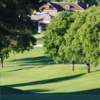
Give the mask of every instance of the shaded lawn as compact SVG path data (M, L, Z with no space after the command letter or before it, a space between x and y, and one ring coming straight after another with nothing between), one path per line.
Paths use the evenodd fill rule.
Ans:
M15 54L11 53L9 58L4 60L4 64L12 65L27 66L32 66L35 67L33 66L43 67L45 65L55 65L55 63L53 59L49 57L46 57L44 53L44 48L42 47L35 47L35 48L29 51L25 51L24 53ZM67 61L66 60L66 64L71 64L71 62ZM77 61L76 64L78 64Z
M72 95L66 94L36 94L32 95L13 95L11 96L7 95L3 95L1 98L1 100L100 100L100 96L98 95L76 95L70 94Z
M5 87L1 87L1 93L2 91L1 100L32 100L30 99L37 100L99 100L100 99L100 95L88 94L92 92L90 91L94 91L94 94L96 92L100 92L100 89L94 89L90 90L82 91L71 93L56 93L42 94L37 94L33 93L33 95L31 92L23 91L16 89ZM34 92L37 91L46 91L44 90L34 90ZM8 94L11 93L12 92L12 94Z
M10 64L14 64L20 66L34 66L32 67L37 66L41 67L40 68L45 66L43 65L52 65L56 64L53 60L52 58L49 58L45 56L41 56L37 57L32 57L28 58L16 59L8 61L7 62L8 66ZM72 64L68 61L66 61L66 64ZM60 63L59 62L59 64L60 64Z
M21 95L25 94L23 95L27 94L27 95L31 94L29 95L34 94L38 94L35 92L41 92L48 91L50 90L47 90L43 89L45 90L41 89L36 89L32 90L32 92L30 91L25 91L17 89L12 88L10 87L4 86L0 86L1 91L1 95L17 95L17 94ZM100 88L96 88L96 89L87 90L83 91L80 91L68 93L62 93L64 92L60 93L41 93L44 94L74 94L79 95L79 94L83 95L81 94L85 95L83 94L87 95L85 94L90 95L100 95ZM34 91L34 92L33 92L33 91Z
M28 66L33 66L33 67L38 65L39 66L41 67L45 65L55 64L55 63L52 58L49 58L44 55L44 49L41 47L42 48L36 47L35 48L29 51L25 51L22 55L22 53L16 54L11 53L9 58L4 60L4 64L13 65Z
M38 57L32 57L28 58L16 59L8 61L7 60L8 65L11 61L12 64L16 64L22 66L27 66L25 65L29 66L33 66L40 65L41 67L45 65L51 65L56 63L51 59L53 58L49 58L45 56L40 56Z

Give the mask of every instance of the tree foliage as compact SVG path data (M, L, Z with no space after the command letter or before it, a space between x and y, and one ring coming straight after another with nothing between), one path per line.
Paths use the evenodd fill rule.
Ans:
M49 25L44 33L44 38L43 36L45 50L45 54L49 57L53 57L54 61L58 63L59 62L63 62L63 64L66 60L65 54L64 51L65 42L64 35L66 32L66 28L67 30L70 26L70 22L73 22L73 19L70 17L72 13L70 12L66 12L64 11L62 12L56 17L51 20L50 25Z
M68 29L69 34L66 34L65 39L66 37L67 44L68 46L66 48L66 55L67 53L66 57L70 59L68 60L74 60L79 62L83 62L84 61L86 63L88 71L87 69L88 74L90 71L90 64L93 65L99 65L100 59L100 51L99 46L100 44L99 37L100 39L99 34L100 36L99 29L99 24L97 23L100 23L99 12L99 7L96 7L94 6L82 13L78 16L77 17L74 22L71 26L69 30Z
M99 31L100 27L100 19L99 15L100 11L97 9L100 9L100 7L91 7L91 9L89 9L85 12L87 13L86 20L84 24L78 31L79 36L81 41L82 41L82 45L84 49L83 51L86 55L86 56L84 60L85 60L89 63L95 66L99 65L100 63L100 40L99 42L100 38L100 29ZM89 12L91 13L88 13Z
M68 14L66 11L66 15L62 16L60 15L64 13L60 13L57 17L53 19L51 23L48 27L46 31L44 33L44 41L45 53L51 57L56 61L62 62L68 60L72 62L76 61L79 62L84 62L87 66L87 73L90 73L90 65L94 65L96 66L100 64L100 28L100 17L99 19L100 10L99 12L100 7L98 7L94 6L90 8L83 12L78 12L71 14L73 13ZM61 24L61 22L66 22L66 24ZM64 30L60 30L63 29L64 27ZM58 26L60 27L55 27ZM57 23L54 23L55 22ZM58 37L60 38L57 38Z
M38 9L44 2L41 0L0 0L0 57L2 61L2 57L4 59L7 50L8 50L7 57L8 57L9 52L11 51L6 48L12 49L17 52L23 52L25 50L29 50L31 47L32 49L31 44L34 45L36 41L36 39L34 37L34 29L35 27L29 16L31 15L33 10L38 10Z
M82 5L86 6L86 4L90 4L88 5L91 6L95 5L100 6L100 0L78 0L78 3ZM71 2L75 3L77 1L75 0L51 0L54 2Z

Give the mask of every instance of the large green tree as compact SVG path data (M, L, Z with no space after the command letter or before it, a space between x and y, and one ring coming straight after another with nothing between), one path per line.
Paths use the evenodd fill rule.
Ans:
M100 7L90 7L92 8L88 10L90 12L86 18L86 22L84 24L78 31L79 36L81 41L82 41L82 45L84 49L83 51L86 55L85 60L87 61L92 65L96 66L100 64L100 19L99 15L100 11L99 12ZM91 9L95 9L94 10L94 11L92 10L91 12Z
M99 42L100 37L100 33L99 29L100 25L99 26L100 21L99 14L99 7L94 7L96 6L92 7L84 12L80 12L82 13L78 16L77 17L74 22L71 26L69 30L68 31L68 35L67 33L65 37L66 39L67 45L66 50L65 50L67 55L65 56L70 59L68 60L75 61L73 60L80 62L85 62L85 63L87 66L87 73L90 73L90 64L95 66L99 64L100 58L100 40Z
M74 63L74 61L80 62L84 62L87 66L87 73L90 73L90 65L95 65L95 66L100 64L100 28L100 24L99 26L100 21L99 14L100 14L99 7L93 6L92 7L83 12L70 13L68 12L62 12L55 18L53 18L50 24L47 28L45 32L44 33L44 38L43 36L45 50L45 54L50 57L51 57L57 62L64 62L68 59L70 61ZM74 71L74 66L73 69Z
M73 67L72 68L74 72L74 63L75 61L80 62L81 62L81 60L84 56L82 54L82 49L81 44L78 38L74 36L78 33L77 32L78 28L81 27L81 26L84 21L84 19L79 23L77 22L79 19L82 13L81 12L77 12L75 13L71 16L74 20L73 24L72 22L70 28L66 30L66 33L64 37L66 42L65 48L65 52L64 50L66 56L66 60L67 59L71 62L73 63Z
M91 6L95 5L100 6L100 0L78 0L80 4L87 5L85 4L89 4L89 6Z
M64 37L66 33L66 30L70 28L71 22L72 24L74 20L73 17L70 16L74 13L64 11L62 12L60 12L58 16L52 19L49 26L47 27L45 32L44 33L44 37L43 37L45 52L46 56L51 57L53 58L56 63L60 62L61 63L65 63L67 59L66 58L65 51L64 53L66 42Z
M0 62L2 63L4 59L6 57L8 57L9 53L11 50L12 49L17 52L23 52L24 50L28 50L33 47L30 46L33 45L34 45L36 41L36 40L33 35L34 35L34 31L35 27L32 22L29 16L31 15L33 10L38 10L38 9L41 5L45 3L44 1L48 1L46 0L0 0L0 57L1 61ZM4 64L2 64L0 64L2 65Z

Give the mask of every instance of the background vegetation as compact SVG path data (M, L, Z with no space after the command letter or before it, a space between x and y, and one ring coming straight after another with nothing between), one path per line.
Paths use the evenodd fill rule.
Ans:
M45 52L46 56L51 57L53 58L56 63L61 62L59 63L64 63L68 60L74 64L74 61L80 62L84 62L87 66L87 72L90 73L90 65L94 65L95 66L100 65L100 30L99 32L100 26L100 22L99 11L100 7L93 6L88 9L82 12L77 12L73 13L64 11L60 13L59 14L59 15L51 20L51 22L44 32L43 40L44 44Z
M78 3L83 5L86 6L84 5L89 4L89 6L96 5L100 6L100 0L78 0ZM75 3L77 1L75 0L52 0L52 2L71 2Z

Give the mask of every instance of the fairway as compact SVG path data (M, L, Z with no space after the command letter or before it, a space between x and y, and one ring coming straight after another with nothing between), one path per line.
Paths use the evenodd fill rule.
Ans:
M100 67L91 67L91 72L90 74L86 74L86 66L76 65L75 68L75 72L72 72L71 70L71 66L70 62L66 62L66 64L55 64L52 58L46 58L43 52L44 49L42 48L37 47L33 49L34 50L24 52L23 54L12 54L11 52L10 58L5 60L4 63L4 64L9 65L18 65L16 66L3 66L5 67L1 69L1 80L2 100L7 100L5 99L9 98L9 100L13 100L13 98L15 98L14 100L26 100L30 98L31 100L31 98L35 100L62 100L63 97L63 100L87 100L99 100L100 96Z

